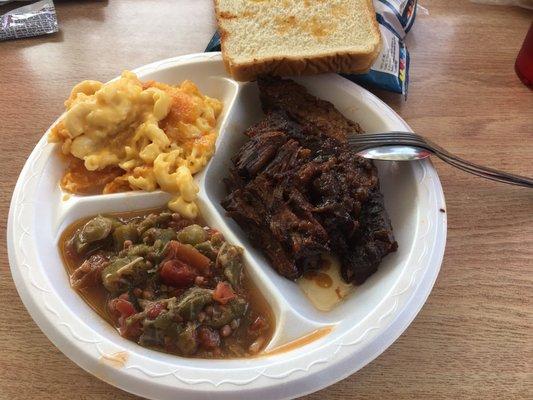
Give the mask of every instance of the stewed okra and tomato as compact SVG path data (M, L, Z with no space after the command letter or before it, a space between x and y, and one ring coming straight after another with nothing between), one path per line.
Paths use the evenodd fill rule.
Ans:
M222 234L216 230L199 224L168 211L101 216L76 222L65 231L60 244L72 285L96 311L117 328L122 336L143 346L187 357L218 358L244 357L257 354L265 347L272 335L273 319L266 300L254 289L243 268L242 249L226 242Z

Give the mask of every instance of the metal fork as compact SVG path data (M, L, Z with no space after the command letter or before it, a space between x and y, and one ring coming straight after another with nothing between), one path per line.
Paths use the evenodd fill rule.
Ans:
M349 145L357 151L359 155L365 158L384 160L404 161L419 160L427 157L431 155L435 155L447 163L465 171L488 179L505 183L510 184L533 188L533 179L531 178L508 173L473 163L465 160L452 154L433 142L419 135L409 132L385 132L387 133L363 134L352 135L348 139Z

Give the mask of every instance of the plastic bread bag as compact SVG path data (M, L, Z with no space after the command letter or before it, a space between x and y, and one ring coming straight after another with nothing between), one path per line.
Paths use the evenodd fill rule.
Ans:
M58 31L58 23L54 4L52 0L43 0L35 3L23 6L12 10L0 16L0 41L5 40L14 39L37 36L46 34L50 34ZM0 4L6 4L5 1Z
M417 0L373 0L376 13L376 18L382 35L382 49L376 60L366 74L342 75L355 82L369 84L378 88L406 95L409 81L409 54L404 41L405 37L412 27L415 21L417 6ZM220 37L217 31L207 46L205 52L220 51Z

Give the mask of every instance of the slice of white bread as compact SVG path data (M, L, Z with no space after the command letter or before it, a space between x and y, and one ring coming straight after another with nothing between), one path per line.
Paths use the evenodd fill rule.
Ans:
M304 75L328 72L347 73L360 73L368 70L380 52L381 44L381 37L372 0L214 0L224 62L229 73L237 80L246 81L255 79L258 75L269 74L281 76Z

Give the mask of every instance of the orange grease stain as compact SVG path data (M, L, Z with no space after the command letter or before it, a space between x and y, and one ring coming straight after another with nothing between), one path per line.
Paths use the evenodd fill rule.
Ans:
M100 357L99 361L104 364L117 368L123 368L125 365L127 361L128 357L128 352L124 351L120 351L120 352L113 353L108 355L109 354L104 354Z
M333 326L327 326L313 331L310 333L292 341L277 347L273 349L262 353L261 355L268 355L268 356L282 353L293 350L313 342L323 337L328 335L333 330Z

